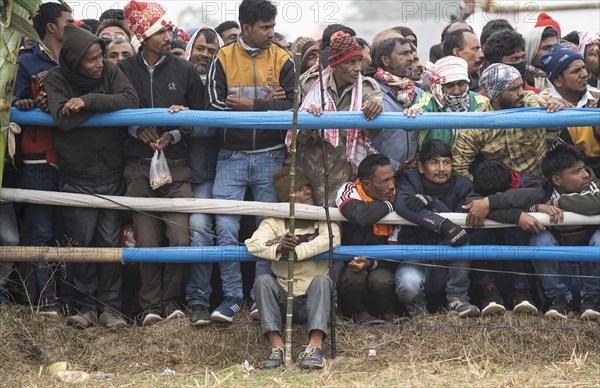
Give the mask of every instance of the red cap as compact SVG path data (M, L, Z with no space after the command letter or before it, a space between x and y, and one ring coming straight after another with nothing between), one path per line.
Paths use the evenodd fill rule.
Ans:
M544 27L549 26L554 28L558 33L559 37L562 37L560 25L546 13L544 12L543 12L539 14L536 25L533 27Z

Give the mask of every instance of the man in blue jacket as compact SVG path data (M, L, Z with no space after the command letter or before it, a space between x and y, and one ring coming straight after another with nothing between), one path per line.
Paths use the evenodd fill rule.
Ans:
M467 233L463 228L438 214L444 212L465 212L462 208L468 195L473 189L472 182L467 178L452 174L452 149L441 140L433 140L423 144L418 156L417 169L408 171L398 184L394 210L402 217L420 227L403 227L398 236L398 243L429 244L460 246L467 244L469 240ZM426 267L417 263L413 264L403 263L396 269L396 293L401 302L405 303L410 317L417 317L427 314L425 289L437 286L429 279L436 275ZM470 259L444 261L439 264L448 266L447 282L444 283L449 312L460 317L475 317L481 314L479 308L469 303L467 293L469 286Z

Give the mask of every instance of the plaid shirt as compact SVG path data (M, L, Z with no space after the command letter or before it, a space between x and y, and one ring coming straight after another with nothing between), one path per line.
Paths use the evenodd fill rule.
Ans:
M546 128L503 128L501 129L464 129L459 131L453 146L453 169L454 173L473 179L468 168L479 154L486 160L493 160L500 161L519 173L541 177L543 176L541 171L540 164L546 152ZM535 93L526 91L524 99L525 107L539 107L539 98ZM478 111L494 111L490 102L486 102Z

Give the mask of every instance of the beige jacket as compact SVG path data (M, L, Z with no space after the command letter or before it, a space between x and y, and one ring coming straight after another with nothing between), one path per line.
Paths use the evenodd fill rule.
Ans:
M295 248L295 252L297 261L294 265L294 281L293 292L294 296L304 295L313 278L320 275L328 276L328 266L326 261L319 261L305 260L317 255L328 251L329 245L329 236L326 222L322 221L296 220L295 236L307 236L309 241L301 243ZM279 261L282 255L277 252L277 244L266 246L268 240L281 239L289 231L289 226L284 218L267 218L261 222L259 227L250 238L244 241L249 253L260 258L273 261L272 266L272 271L275 275L279 284L287 291L288 269L288 261ZM338 224L332 223L332 231L334 235L333 243L335 248L340 245L340 232Z

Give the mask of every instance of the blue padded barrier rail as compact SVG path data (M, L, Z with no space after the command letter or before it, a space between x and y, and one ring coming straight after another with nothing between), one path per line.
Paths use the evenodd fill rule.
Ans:
M473 112L463 113L425 113L414 118L407 118L402 113L382 112L375 120L367 121L360 112L327 112L320 117L316 117L309 113L299 113L298 129L344 128L382 128L391 129L395 128L414 129L449 128L523 128L581 126L600 126L600 109L573 108L551 113L546 112L543 108L522 108L482 113ZM118 126L141 125L172 126L198 126L244 128L279 129L292 128L292 112L250 112L183 111L176 113L169 113L166 108L154 108L150 109L129 109L106 113L98 113L81 126ZM54 125L52 117L38 109L26 112L11 108L11 120L21 125Z
M584 261L591 262L600 260L600 247L569 246L571 247L555 246L500 246L490 245L457 247L424 245L384 245L382 246L343 246L334 248L334 259L340 261L349 261L355 256L367 256L372 258L396 261L439 260L454 260L459 259L482 260L548 260L571 261ZM141 262L182 263L217 262L239 262L257 261L256 257L248 253L246 247L240 246L217 246L211 247L123 248L122 260L126 263ZM314 257L310 260L327 260L329 254L325 253Z

